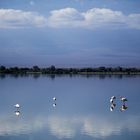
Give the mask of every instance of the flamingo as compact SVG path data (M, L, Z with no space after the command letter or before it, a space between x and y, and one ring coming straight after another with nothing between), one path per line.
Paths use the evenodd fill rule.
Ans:
M56 97L53 97L53 100L56 101Z
M116 99L116 97L114 96L111 97L112 99Z
M127 98L123 97L120 97L120 99L123 103L124 102L128 101Z
M112 102L117 98L114 96L113 95L110 99L110 103L114 103Z
M20 108L20 105L18 104L13 105L17 108Z

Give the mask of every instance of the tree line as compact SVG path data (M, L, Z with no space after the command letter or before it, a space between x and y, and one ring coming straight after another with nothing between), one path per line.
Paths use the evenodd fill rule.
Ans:
M52 66L44 68L40 68L39 66L33 66L32 68L26 67L10 67L0 66L0 73L3 74L30 74L34 73L45 74L140 74L140 68L134 68L130 67L132 68L120 67L98 67L94 68L90 67L84 68L56 68L53 64Z

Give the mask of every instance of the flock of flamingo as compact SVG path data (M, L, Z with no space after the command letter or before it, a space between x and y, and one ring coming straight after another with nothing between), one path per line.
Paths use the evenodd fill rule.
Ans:
M123 104L120 108L120 111L124 111L128 108L125 104L126 101L128 101L127 98L121 96L120 99L121 100ZM110 111L113 111L116 106L116 104L114 103L116 99L115 95L114 97L113 95L110 99L110 104L111 102L110 107ZM19 105L18 103L13 106L16 108L15 115L18 116L20 115L20 103ZM56 97L53 97L53 102L54 100L53 107L56 107Z
M20 111L20 103L19 105L18 103L13 106L16 108L15 115L18 116L21 114ZM56 107L56 97L53 97L53 102L54 100L53 107Z
M124 111L128 108L125 103L126 103L127 100L128 102L127 98L121 96L120 99L121 102L123 103L121 107L120 106L120 111ZM113 111L116 106L116 104L114 103L116 99L115 95L114 97L113 95L110 99L110 104L111 102L110 107L110 111Z

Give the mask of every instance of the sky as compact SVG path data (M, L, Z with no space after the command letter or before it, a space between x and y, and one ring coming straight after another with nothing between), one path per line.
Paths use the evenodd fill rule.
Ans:
M37 65L41 67L46 67L52 65L59 67L84 67L107 66L121 66L140 67L140 0L0 0L0 65L11 66L29 66Z

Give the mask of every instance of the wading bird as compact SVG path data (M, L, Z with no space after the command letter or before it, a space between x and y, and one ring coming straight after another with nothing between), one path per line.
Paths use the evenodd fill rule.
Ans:
M128 101L127 98L121 96L120 99L123 103L124 102Z
M110 98L110 103L113 103L116 98L117 97L113 96Z
M13 105L16 107L14 108L20 108L20 105L18 104Z
M53 100L56 101L56 99L57 98L53 97Z

